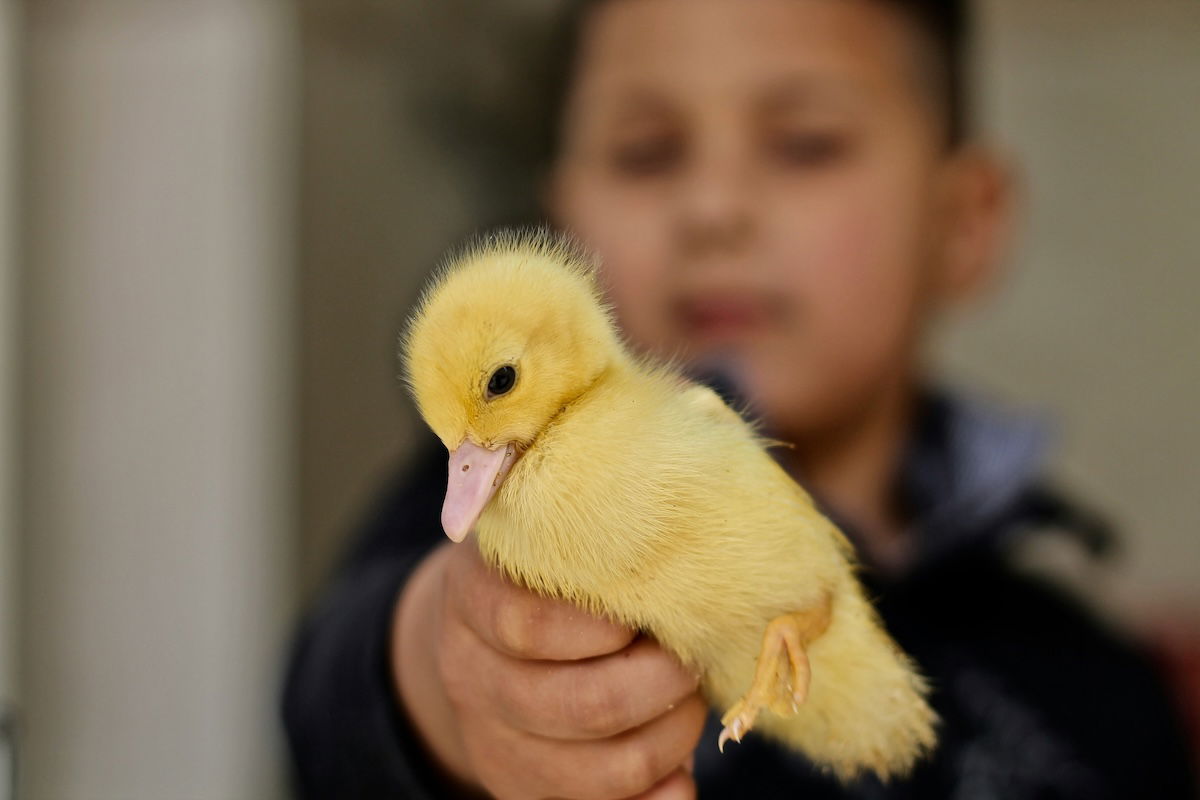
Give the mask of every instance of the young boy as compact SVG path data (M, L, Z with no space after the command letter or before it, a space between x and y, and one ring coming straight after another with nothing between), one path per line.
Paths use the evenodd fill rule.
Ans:
M906 780L884 787L869 779L844 788L758 736L717 755L714 727L691 676L651 640L509 584L484 566L473 546L439 544L446 454L430 450L388 498L299 639L284 707L302 792L311 797L438 797L457 796L608 798L769 797L1165 798L1190 796L1187 760L1166 700L1147 665L1066 598L1010 566L1005 554L1025 527L1073 522L1067 508L1037 483L1042 443L1035 425L926 390L919 362L924 334L940 308L977 294L994 269L1008 228L1009 188L1004 169L966 135L961 89L961 10L953 3L910 0L596 0L581 5L545 195L548 216L583 239L603 258L603 279L626 334L637 347L729 371L776 437L795 443L787 464L855 540L887 627L931 679L942 724L940 749Z

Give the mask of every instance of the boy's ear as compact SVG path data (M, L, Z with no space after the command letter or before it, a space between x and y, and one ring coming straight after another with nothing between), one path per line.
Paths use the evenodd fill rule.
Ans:
M980 146L965 146L947 163L943 246L943 257L937 281L938 294L944 302L952 304L975 298L990 285L1001 269L1009 244L1014 221L1016 198L1015 178L1012 168L997 155Z

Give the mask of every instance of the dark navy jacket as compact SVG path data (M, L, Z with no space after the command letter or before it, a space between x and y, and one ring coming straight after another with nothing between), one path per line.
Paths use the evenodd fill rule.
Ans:
M1184 738L1159 678L1141 652L1059 588L1014 566L1011 552L1037 532L1076 536L1082 546L1099 554L1109 541L1101 523L1076 510L1038 480L1045 440L1039 424L980 405L931 395L924 403L896 487L915 522L917 549L913 562L899 577L885 577L864 566L863 579L892 635L932 681L932 703L942 719L938 751L907 780L884 785L869 779L845 788L813 770L806 762L753 735L718 756L714 716L697 751L695 774L702 798L839 798L1003 800L1193 798L1197 791ZM438 798L454 796L431 764L399 706L389 675L388 640L397 595L416 564L442 538L439 515L445 484L445 452L433 441L385 494L323 596L301 626L290 659L282 705L298 794L306 798Z

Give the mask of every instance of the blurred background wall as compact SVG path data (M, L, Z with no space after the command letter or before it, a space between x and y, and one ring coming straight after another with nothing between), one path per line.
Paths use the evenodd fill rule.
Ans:
M1124 544L1112 575L1091 574L1103 604L1132 619L1170 606L1200 609L1200 494L1194 490L1200 474L1200 326L1195 311L1200 292L1200 145L1200 12L1200 3L1183 0L1096 1L1046 0L988 0L979 4L981 39L979 79L984 127L1014 156L1021 170L1026 206L1010 277L993 303L963 318L946 336L943 361L952 374L1057 414L1062 447L1054 466L1067 484L1115 522Z
M521 52L554 0L171 0L0 0L0 697L15 686L24 722L23 799L268 798L284 794L275 711L283 642L296 608L318 583L372 494L401 462L415 427L396 377L395 338L417 286L444 247L480 226L528 207L528 175L448 137L430 122L430 100L449 92L511 139ZM1113 569L1086 575L1100 601L1135 624L1167 606L1180 617L1200 612L1200 494L1195 489L1200 443L1196 300L1200 295L1200 146L1200 5L1193 0L982 0L979 81L985 125L1024 167L1028 211L1012 274L994 304L947 326L938 358L952 378L1061 415L1063 446L1055 470L1120 524L1127 548Z
M11 722L10 705L16 694L16 648L17 602L16 583L17 478L16 417L17 395L17 268L15 238L16 163L15 159L17 43L16 29L19 23L14 5L6 0L0 0L0 798L12 783L11 742L8 735Z

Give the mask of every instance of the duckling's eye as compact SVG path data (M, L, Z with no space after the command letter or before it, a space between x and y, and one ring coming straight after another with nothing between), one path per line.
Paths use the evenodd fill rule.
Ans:
M510 365L504 365L495 370L490 377L487 387L487 393L489 399L508 393L514 387L517 377L517 373L515 368Z

